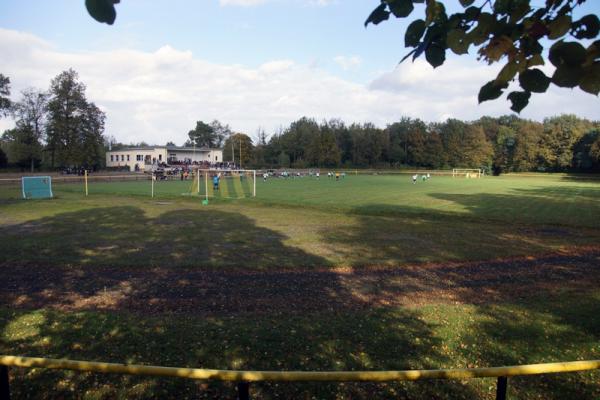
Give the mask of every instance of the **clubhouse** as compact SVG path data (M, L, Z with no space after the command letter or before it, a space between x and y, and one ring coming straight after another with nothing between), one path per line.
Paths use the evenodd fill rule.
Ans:
M150 146L146 147L129 147L118 150L111 150L106 153L106 167L128 167L130 171L139 171L150 170L156 166L185 165L214 165L222 163L223 159L223 154L222 149L213 149L204 147L200 148L188 147L166 146Z

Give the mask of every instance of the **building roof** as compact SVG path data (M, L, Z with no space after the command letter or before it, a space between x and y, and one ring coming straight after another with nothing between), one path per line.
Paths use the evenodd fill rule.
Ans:
M166 149L170 151L176 152L181 151L191 152L195 151L202 152L206 152L214 150L222 150L222 148L195 147L190 147L168 146L145 146L143 147L125 147L118 149L113 150L109 150L109 152L128 151L145 151L159 149Z

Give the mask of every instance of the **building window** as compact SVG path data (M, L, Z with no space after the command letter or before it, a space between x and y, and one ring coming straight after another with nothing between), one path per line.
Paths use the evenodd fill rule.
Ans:
M130 159L130 155L127 155L127 160L129 163Z
M215 156L215 161L218 161L218 156Z
M113 162L114 162L114 156L112 155L110 155L110 161Z
M124 161L124 155L121 155L121 161Z
M159 154L159 158L158 156L159 161L162 161L162 154Z
M136 161L143 161L143 155L138 154L136 157Z

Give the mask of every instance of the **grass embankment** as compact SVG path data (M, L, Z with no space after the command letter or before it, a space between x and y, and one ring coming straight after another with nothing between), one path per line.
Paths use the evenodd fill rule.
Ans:
M205 208L194 198L180 198L181 187L165 186L154 201L132 185L124 196L119 182L91 189L92 195L84 199L79 186L56 185L57 199L46 201L19 201L19 191L0 188L0 273L5 284L0 291L7 306L0 311L0 352L13 354L194 367L265 369L388 369L465 367L600 358L600 298L596 251L581 259L569 256L581 247L595 247L600 241L600 186L596 183L571 180L567 177L462 179L436 178L414 185L405 176L349 177L342 181L301 179L258 181L258 198L239 201L214 200ZM91 398L232 397L232 386L168 380L93 375L39 370L13 370L15 397L54 398L74 396ZM466 382L432 382L382 385L283 385L261 384L252 387L260 398L368 398L377 397L424 398L493 398L494 380L477 380ZM598 372L510 380L510 398L600 398ZM329 274L304 285L292 272ZM262 285L261 274L267 274L274 286ZM468 261L500 259L497 263ZM291 272L283 279L282 270Z

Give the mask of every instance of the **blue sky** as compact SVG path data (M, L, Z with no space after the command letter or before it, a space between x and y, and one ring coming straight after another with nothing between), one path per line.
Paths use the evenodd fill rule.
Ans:
M317 118L341 118L348 122L372 121L381 127L405 115L435 121L451 117L474 119L486 114L499 115L511 112L504 99L478 106L476 100L478 87L494 76L498 69L477 63L473 57L450 57L447 64L435 71L422 62L397 66L398 60L408 51L402 46L406 22L396 19L365 29L362 23L378 2L369 0L223 0L183 1L122 0L117 6L118 17L113 26L97 23L88 16L83 1L65 0L5 0L0 3L0 51L6 55L0 62L0 72L12 78L14 99L18 98L18 91L29 86L47 88L50 79L64 69L75 68L88 86L88 98L107 112L107 133L123 141L183 141L196 120L219 120L252 135L259 126L271 132L304 115ZM535 96L523 117L539 119L562 112L573 112L589 118L600 119L600 103L598 98L575 91L558 89L546 97ZM590 0L580 13L600 13L600 1ZM450 10L459 8L457 0L450 2ZM2 120L0 129L8 127L11 122ZM422 14L422 6L417 6L416 15Z

